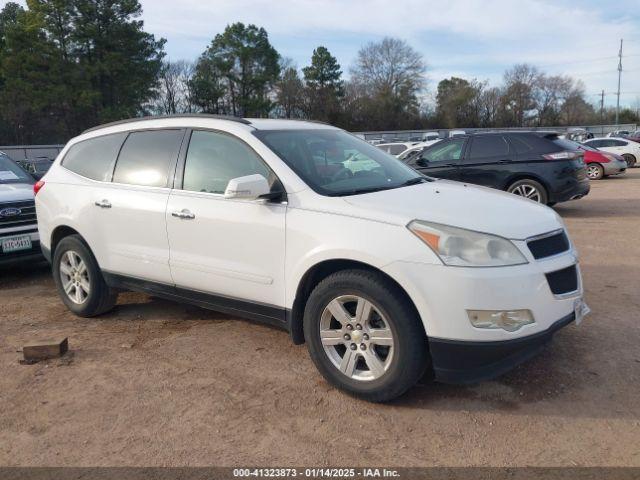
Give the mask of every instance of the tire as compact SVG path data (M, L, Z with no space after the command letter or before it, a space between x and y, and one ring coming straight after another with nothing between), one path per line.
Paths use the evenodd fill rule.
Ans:
M532 200L545 205L548 203L548 195L544 186L535 180L529 179L522 179L513 183L507 188L507 192Z
M628 168L630 168L634 167L636 163L636 159L634 155L630 154L624 154L623 157L627 164Z
M56 247L53 255L52 268L54 281L59 294L64 304L75 314L81 317L91 317L99 315L113 308L117 299L117 293L108 287L104 279L97 262L94 256L86 244L79 235L71 235L62 239Z
M309 296L305 309L303 323L305 338L310 356L317 368L328 382L354 396L373 402L385 402L400 396L415 384L425 372L430 363L425 332L415 309L402 290L380 274L364 270L344 270L330 275L318 284ZM359 307L371 306L368 317L358 322L357 318ZM337 321L335 317L340 317L342 322ZM339 369L344 366L345 373Z
M590 180L600 180L605 176L604 172L604 168L600 164L596 163L591 163L587 165L587 175Z

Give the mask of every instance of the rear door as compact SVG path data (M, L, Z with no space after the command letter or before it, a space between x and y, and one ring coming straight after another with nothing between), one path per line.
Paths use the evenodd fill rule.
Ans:
M491 135L484 135L474 136L469 139L469 145L466 149L460 168L460 179L465 182L496 188L501 188L507 181L513 168L514 153L510 147L505 137L501 135L493 134Z
M184 134L184 129L161 129L130 132L119 152L114 170L112 183L106 183L92 193L92 223L100 245L101 267L108 272L168 284L173 283L169 267L169 249L165 216L166 208L178 154Z
M459 180L459 166L467 139L461 138L454 139L444 140L426 149L419 155L417 155L409 160L408 164L422 173L429 176L454 180Z

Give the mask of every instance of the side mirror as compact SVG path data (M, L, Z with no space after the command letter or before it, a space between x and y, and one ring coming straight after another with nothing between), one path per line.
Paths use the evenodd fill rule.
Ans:
M429 165L429 161L426 159L422 157L420 157L416 162L419 166L426 167Z
M236 199L255 200L270 193L270 187L266 178L259 174L255 174L242 177L238 177L230 180L225 190L224 197L230 199Z

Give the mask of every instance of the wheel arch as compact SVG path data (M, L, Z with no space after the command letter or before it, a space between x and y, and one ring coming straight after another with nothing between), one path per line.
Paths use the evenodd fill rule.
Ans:
M420 317L419 312L411 297L398 281L382 270L370 264L361 261L344 258L339 259L329 259L321 261L308 268L301 278L297 286L296 292L292 307L287 313L287 321L290 333L294 344L301 344L305 343L303 328L303 317L304 311L308 297L315 286L325 278L334 273L345 270L358 269L377 273L394 285L406 298L418 317ZM425 328L421 321L421 328Z
M59 225L55 227L51 234L50 241L50 250L52 258L55 253L55 249L62 239L71 235L79 235L86 245L86 242L80 233L75 229L67 225Z
M545 189L548 197L550 190L548 183L544 179L537 175L532 173L526 172L528 173L519 173L515 174L507 179L503 186L503 190L507 191L506 190L512 185L516 182L522 180L533 180L541 184Z

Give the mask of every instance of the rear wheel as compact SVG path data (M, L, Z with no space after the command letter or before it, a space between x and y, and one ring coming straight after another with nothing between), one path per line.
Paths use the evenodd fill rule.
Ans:
M351 394L370 401L380 402L390 400L400 395L415 384L428 366L427 340L419 318L412 305L400 289L380 274L363 270L345 270L331 275L316 286L309 297L304 314L304 333L310 355L321 374L333 385Z
M99 315L113 308L117 299L117 293L108 287L104 279L94 256L79 235L72 235L62 239L55 249L52 263L53 277L59 294L62 300L69 309L78 316L89 317Z
M543 185L536 181L531 179L522 179L513 183L508 187L507 192L547 205L548 197L546 190Z
M626 162L628 167L630 168L634 167L636 163L636 159L634 155L630 154L624 154L623 157Z
M603 178L604 176L604 169L601 164L595 163L590 163L587 167L587 175L590 180L599 180Z

